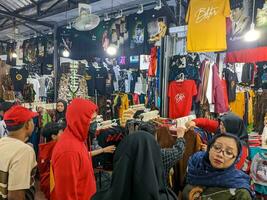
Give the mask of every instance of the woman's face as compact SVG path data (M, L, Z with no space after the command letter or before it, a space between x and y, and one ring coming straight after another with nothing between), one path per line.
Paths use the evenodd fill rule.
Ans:
M221 137L217 139L210 149L209 154L209 159L212 166L217 169L225 169L229 167L235 162L238 152L238 150L236 142L233 138L225 137Z
M58 102L56 106L56 110L59 112L63 112L65 108L64 109L64 104L62 102Z

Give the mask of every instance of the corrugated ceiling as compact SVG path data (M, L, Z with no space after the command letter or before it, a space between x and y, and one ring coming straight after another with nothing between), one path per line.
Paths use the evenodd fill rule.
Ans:
M39 0L0 0L0 4L3 6L0 6L0 9L3 10L15 11L31 4L33 4L37 2Z

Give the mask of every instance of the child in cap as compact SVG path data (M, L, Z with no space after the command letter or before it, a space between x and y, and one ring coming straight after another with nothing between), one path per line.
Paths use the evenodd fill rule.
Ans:
M63 132L67 124L63 121L58 121L60 122L50 122L46 124L42 131L42 135L43 135L47 143L41 144L39 144L39 153L38 166L40 177L40 188L41 190L45 195L48 200L50 199L50 163L52 155L53 150L56 143L59 138L59 137Z
M4 116L4 120L8 133L7 137L1 138L0 141L0 153L1 157L0 162L0 178L1 176L0 193L1 199L34 199L34 179L36 168L36 162L35 155L34 151L32 147L25 143L32 133L34 128L33 118L39 114L33 112L28 109L21 106L15 105L5 112Z

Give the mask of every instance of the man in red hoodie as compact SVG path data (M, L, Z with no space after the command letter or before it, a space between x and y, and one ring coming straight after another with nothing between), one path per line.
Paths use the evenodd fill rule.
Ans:
M51 173L52 177L50 180L51 186L51 200L89 200L96 191L96 186L91 157L85 144L88 136L88 132L91 124L95 123L95 119L97 115L97 107L95 104L88 100L77 98L70 103L67 109L66 116L67 126L57 143L53 151L52 158L52 167L53 173Z

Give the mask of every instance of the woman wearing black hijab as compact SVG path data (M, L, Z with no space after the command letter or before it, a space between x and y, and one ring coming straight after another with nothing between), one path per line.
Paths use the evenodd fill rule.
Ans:
M139 131L134 134L127 136L119 145L116 150L113 162L113 170L111 186L107 191L96 193L92 200L175 200L177 198L173 192L167 188L164 175L163 165L160 156L160 148L153 136L145 131Z
M57 101L56 105L55 118L55 122L59 122L57 121L61 120L65 121L65 117L67 108L67 102L61 99L60 99L58 100Z

